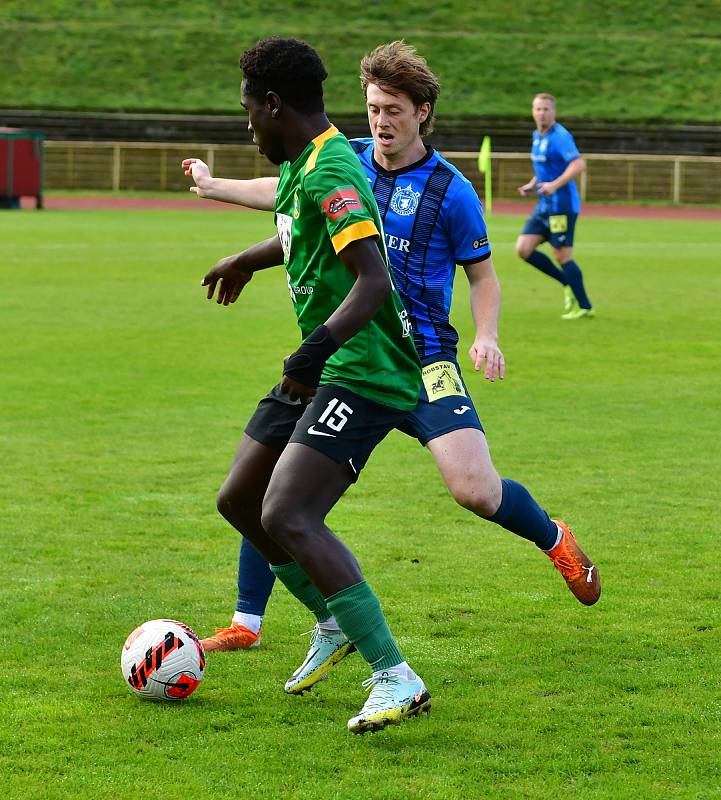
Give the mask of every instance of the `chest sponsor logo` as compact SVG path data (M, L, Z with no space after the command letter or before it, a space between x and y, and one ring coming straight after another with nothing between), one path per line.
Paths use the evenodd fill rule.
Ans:
M409 240L386 233L384 233L387 248L402 252L408 253L410 244Z
M427 395L430 402L446 397L458 396L466 398L466 393L456 366L451 362L439 361L423 367L422 376Z
M288 284L290 296L293 303L297 302L299 296L308 296L313 295L314 287L310 285L293 285L291 282L290 275L287 275Z
M362 209L363 205L356 190L352 188L345 189L337 189L322 201L322 207L323 211L330 221L335 221L352 211Z
M290 253L292 234L292 217L286 214L276 213L276 226L279 238L283 251L286 263L288 262Z
M406 188L397 187L391 199L390 205L392 210L396 213L402 216L408 216L415 213L419 203L421 192L414 192L411 183Z

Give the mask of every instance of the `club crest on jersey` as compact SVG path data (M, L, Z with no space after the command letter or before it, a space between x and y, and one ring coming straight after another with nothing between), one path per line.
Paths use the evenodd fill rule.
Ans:
M345 188L341 189L337 189L322 201L322 207L323 211L330 221L335 221L351 211L358 210L363 208L360 198L357 192L354 188Z
M391 209L400 216L408 216L414 213L417 209L421 193L413 191L412 185L409 184L407 187L403 188L399 186L395 190L390 202Z

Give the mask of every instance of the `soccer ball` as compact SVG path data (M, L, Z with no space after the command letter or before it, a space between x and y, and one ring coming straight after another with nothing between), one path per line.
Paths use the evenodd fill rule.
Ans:
M124 679L131 690L143 699L179 700L187 697L195 691L203 677L205 666L205 656L203 647L195 633L188 626L174 620L158 619L146 622L134 630L125 641L121 654L121 667Z

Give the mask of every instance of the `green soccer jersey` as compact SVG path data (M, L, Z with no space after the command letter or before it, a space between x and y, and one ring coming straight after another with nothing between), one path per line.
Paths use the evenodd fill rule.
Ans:
M387 263L381 231L382 225L375 200L359 161L346 139L334 126L312 140L295 161L282 163L275 205L275 220L283 250L291 297L304 339L319 325L324 324L349 293L356 281L337 254L351 242L369 237L375 237L383 259ZM401 410L411 410L417 403L421 378L419 360L413 343L411 327L397 292L394 288L376 315L357 335L343 345L327 362L320 382L340 385L373 401Z

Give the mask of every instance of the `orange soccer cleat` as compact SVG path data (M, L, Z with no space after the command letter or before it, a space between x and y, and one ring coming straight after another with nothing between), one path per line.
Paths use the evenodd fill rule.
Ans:
M582 603L586 605L594 605L598 600L601 593L600 579L597 567L585 554L578 545L571 529L567 524L560 520L553 520L563 532L561 540L554 548L547 552L555 567L562 575L572 593Z
M260 644L262 629L256 634L244 626L238 623L232 623L230 627L224 628L217 628L215 635L204 639L201 642L206 652L215 651L232 651L242 649L248 649L256 647Z

